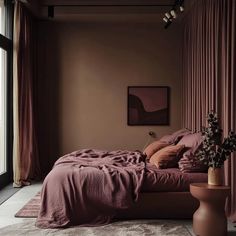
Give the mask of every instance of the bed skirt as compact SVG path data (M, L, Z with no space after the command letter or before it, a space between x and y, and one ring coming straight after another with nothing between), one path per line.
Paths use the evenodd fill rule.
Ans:
M193 214L199 206L199 202L191 196L190 192L156 192L154 193L141 193L138 201L135 206L129 209L120 211L118 212L117 219L157 219L187 219L192 218Z

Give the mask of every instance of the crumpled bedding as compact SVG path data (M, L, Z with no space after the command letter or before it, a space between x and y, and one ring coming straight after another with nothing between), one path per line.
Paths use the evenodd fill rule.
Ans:
M106 151L87 149L83 149L64 156L57 160L53 168L44 181L41 193L41 205L39 214L35 225L41 228L57 228L66 227L74 225L88 225L93 226L107 224L116 216L116 210L126 209L132 206L138 199L145 174L145 157L141 152L137 151L133 152L129 151Z

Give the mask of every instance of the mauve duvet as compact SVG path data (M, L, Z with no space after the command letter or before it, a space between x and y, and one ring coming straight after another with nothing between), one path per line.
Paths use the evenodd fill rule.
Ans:
M45 179L43 185L41 196L42 201L40 211L35 225L41 228L52 228L67 227L73 225L99 225L109 223L116 214L116 210L128 208L132 206L137 201L144 177L145 171L145 157L140 152L120 151L114 151L110 152L104 151L84 149L84 150L77 151L62 157L55 163L54 167Z
M207 173L184 173L179 170L181 169L175 168L161 169L157 169L156 166L149 163L147 163L146 166L145 177L142 185L141 192L185 192L189 191L190 184L192 183L207 182Z

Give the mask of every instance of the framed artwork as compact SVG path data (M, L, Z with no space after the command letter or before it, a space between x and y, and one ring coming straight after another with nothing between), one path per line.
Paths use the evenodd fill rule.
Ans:
M166 86L129 86L128 89L128 125L169 125L169 108L170 92L170 88Z

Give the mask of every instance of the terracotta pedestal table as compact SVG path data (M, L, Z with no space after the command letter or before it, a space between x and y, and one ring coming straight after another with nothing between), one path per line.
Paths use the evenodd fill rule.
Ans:
M200 206L196 211L193 216L193 230L196 235L201 236L227 236L227 219L225 213L225 202L230 193L230 187L226 186L217 186L209 185L206 183L195 183L190 185L190 191L192 195L200 201Z

